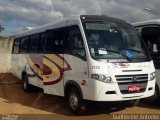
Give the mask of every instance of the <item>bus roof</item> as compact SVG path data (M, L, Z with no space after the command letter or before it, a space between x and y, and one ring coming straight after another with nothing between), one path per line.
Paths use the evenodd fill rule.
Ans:
M160 25L160 19L155 19L157 20L151 20L139 22L133 23L131 24L136 27L140 26L151 25Z
M110 21L122 23L128 23L125 21L120 19L107 16L101 15L79 15L77 16L70 17L68 18L64 18L60 20L59 19L53 22L39 26L32 29L27 30L22 32L22 33L15 35L15 38L22 37L26 35L35 34L41 32L43 32L47 30L52 29L56 26L55 25L63 23L71 20L80 21L81 18L83 21Z

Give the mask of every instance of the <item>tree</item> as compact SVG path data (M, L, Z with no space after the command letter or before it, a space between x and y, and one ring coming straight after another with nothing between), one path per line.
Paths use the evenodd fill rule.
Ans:
M0 33L5 29L1 26L3 25L0 25Z
M3 30L5 29L1 26L3 25L0 25L0 34ZM1 33L0 36L0 38L2 38Z

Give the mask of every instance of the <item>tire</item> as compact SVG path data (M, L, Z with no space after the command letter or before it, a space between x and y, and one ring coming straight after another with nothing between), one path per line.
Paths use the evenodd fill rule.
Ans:
M79 90L75 87L72 87L71 89L70 87L67 93L67 97L69 110L73 113L78 115L82 115L86 113L86 104L84 100L83 100L81 95L80 94Z
M28 78L27 74L23 74L22 76L22 80L23 84L22 83L23 87L22 85L24 91L27 92L33 92L33 86L29 84Z

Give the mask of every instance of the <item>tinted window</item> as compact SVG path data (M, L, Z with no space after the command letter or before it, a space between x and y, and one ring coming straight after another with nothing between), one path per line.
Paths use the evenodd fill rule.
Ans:
M46 40L46 44L45 51L47 53L63 53L64 51L64 44L65 32L65 28L63 28L54 30L47 31L46 37L47 36Z
M28 45L29 41L28 37L25 37L21 38L21 44L20 51L21 53L25 53L28 52Z
M13 49L13 53L19 53L20 40L21 39L15 39L14 42Z
M156 69L160 69L160 56L159 58L160 54L160 27L156 26L145 26L147 27L143 27L141 32L141 36L146 44L147 47L150 53L154 63Z
M77 56L77 55L81 57L85 57L85 50L83 41L80 30L78 26L70 26L72 27L68 27L68 43L67 47L68 45L67 51L72 54Z
M46 44L45 49L45 53L52 53L53 51L53 32L51 31L47 31L46 38Z
M41 33L40 37L39 46L39 53L43 53L44 52L45 40L45 33Z
M34 35L30 36L29 50L30 53L37 53L38 51L39 38L39 34Z

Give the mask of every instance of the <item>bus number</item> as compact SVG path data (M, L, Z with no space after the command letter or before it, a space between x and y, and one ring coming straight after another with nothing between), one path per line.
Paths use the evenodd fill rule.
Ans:
M91 69L100 69L100 66L92 66Z

